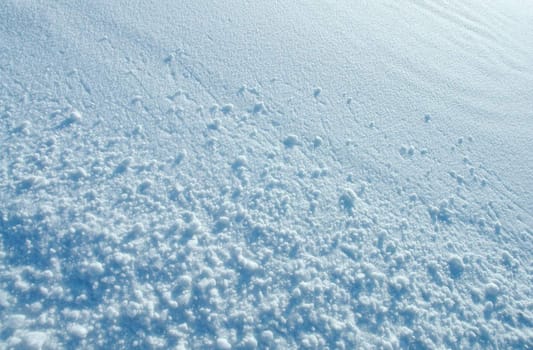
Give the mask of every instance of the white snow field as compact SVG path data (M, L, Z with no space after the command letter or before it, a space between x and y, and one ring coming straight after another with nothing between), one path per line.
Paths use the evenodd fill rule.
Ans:
M289 1L1 0L0 13L0 349L8 349L484 349L533 349L533 2L522 0Z

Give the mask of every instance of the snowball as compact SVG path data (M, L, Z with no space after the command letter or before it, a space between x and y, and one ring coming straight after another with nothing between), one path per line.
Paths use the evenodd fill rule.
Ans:
M258 343L256 339L252 334L247 334L242 341L242 348L247 349L256 349L258 345Z
M500 293L500 288L495 283L491 282L492 283L488 283L485 288L485 297L490 300L496 299Z
M266 330L262 332L261 337L265 342L272 342L274 338L274 336L273 332L269 330Z
M103 274L103 273L105 270L103 266L100 262L95 261L88 264L87 263L86 269L87 273L92 276L97 276Z
M292 148L300 144L297 136L293 134L288 134L283 141L284 146L287 148Z
M247 165L247 159L245 156L241 155L236 158L232 164L232 169L235 170L241 169Z
M450 274L452 278L456 279L460 277L463 274L464 270L464 265L460 257L456 256L453 256L448 259L448 265Z
M241 255L240 254L237 258L237 259L243 270L244 270L248 272L253 272L259 270L260 267L258 263Z
M227 114L231 113L233 111L234 107L232 104L228 103L229 104L224 104L221 108L222 113Z
M73 336L79 338L85 338L87 335L89 331L85 326L78 324L72 324L67 327L67 329L68 333Z
M75 109L74 108L70 114L69 118L74 122L80 122L82 118L82 116L81 112Z
M231 345L227 339L222 337L219 337L216 342L218 350L219 349L224 350L228 350L232 348Z
M253 113L256 114L260 113L265 111L265 106L263 102L259 102L255 104L253 108Z
M78 181L83 178L87 178L87 174L85 170L81 168L77 168L69 173L69 178L73 181Z
M60 128L64 128L80 122L81 122L82 116L81 112L75 109L73 109L67 118L64 119L60 126Z
M350 213L352 213L355 207L356 196L354 192L350 189L346 189L341 195L339 198L339 203L341 207L341 208Z

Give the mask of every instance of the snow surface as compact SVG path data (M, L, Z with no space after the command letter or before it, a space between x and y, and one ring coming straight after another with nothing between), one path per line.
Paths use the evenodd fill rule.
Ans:
M212 1L2 0L0 18L0 348L21 349L94 348L343 349L364 348L399 349L471 348L484 349L533 348L533 7L529 1L512 0L306 1Z

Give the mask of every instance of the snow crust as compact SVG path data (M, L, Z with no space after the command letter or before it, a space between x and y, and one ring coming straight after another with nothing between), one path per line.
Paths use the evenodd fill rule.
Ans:
M290 1L65 1L3 0L0 13L0 349L136 348L300 349L437 349L524 349L533 348L533 6L524 1Z

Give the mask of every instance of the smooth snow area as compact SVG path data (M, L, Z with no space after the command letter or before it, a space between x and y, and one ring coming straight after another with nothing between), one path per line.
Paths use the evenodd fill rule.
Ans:
M0 348L13 349L170 349L209 348L228 349L467 349L533 349L533 4L518 0L295 1L2 0L0 18Z

